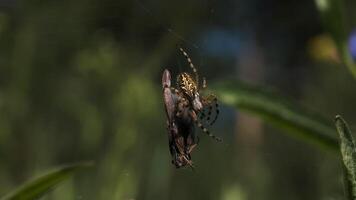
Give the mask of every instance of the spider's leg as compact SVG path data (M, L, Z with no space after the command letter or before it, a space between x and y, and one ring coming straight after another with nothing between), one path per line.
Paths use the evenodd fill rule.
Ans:
M220 111L219 110L219 106L216 96L213 100L215 103L215 110L216 114L214 119L213 120L210 124L210 125L214 124L218 117Z
M206 117L204 108L200 113L200 120L202 120Z
M207 121L209 121L211 116L213 107L211 103L209 103L209 107L207 117Z
M189 56L183 49L184 48L180 48L180 50L186 58L188 62L188 63L193 71L195 75L195 80L197 84L197 88L199 88L199 76L197 72L197 70L191 60Z
M216 111L215 117L210 123L210 125L214 124L218 117L219 113L219 106L217 101L217 97L215 95L211 94L209 95L205 98L203 98L203 101L205 106L209 106L209 110L207 120L208 122L210 119L210 117L212 113L213 105L215 105L215 113Z
M201 115L200 120L202 120L206 117L207 117L206 119L207 123L210 119L213 107L212 108L211 100L209 100L209 96L206 98L202 98L202 102L204 106L204 107L208 107L207 111L208 111L207 115L205 115L205 108L204 111L200 112L202 113L202 117Z
M208 129L204 127L202 123L198 121L197 117L194 111L191 111L190 114L193 120L199 128L201 128L204 133L206 133L206 134L214 139L219 142L222 142L222 139L210 133Z

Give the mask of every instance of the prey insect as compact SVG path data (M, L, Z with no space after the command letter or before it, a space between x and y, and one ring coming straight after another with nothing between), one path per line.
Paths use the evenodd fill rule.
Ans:
M167 69L163 72L162 83L164 100L167 117L167 124L169 143L169 147L172 158L172 163L178 168L188 165L193 168L193 164L191 160L191 153L198 143L199 139L194 130L195 126L199 127L203 132L217 141L222 141L221 139L210 133L204 124L212 125L216 120L219 114L217 99L215 95L211 94L207 96L201 96L200 91L206 88L206 82L204 77L200 88L199 80L199 76L196 69L187 53L180 47L180 50L186 58L190 67L194 74L194 78L187 72L180 73L177 77L177 84L176 88L171 86L171 77L170 73ZM215 108L215 117L211 120L212 109ZM208 114L205 114L204 110L208 110Z

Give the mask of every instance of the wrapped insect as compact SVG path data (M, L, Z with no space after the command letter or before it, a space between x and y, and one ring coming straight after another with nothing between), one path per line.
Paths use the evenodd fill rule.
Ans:
M182 123L185 122L181 120L176 116L177 110L177 104L178 98L176 94L172 92L171 87L171 78L169 70L165 70L162 77L163 93L165 107L167 118L167 127L169 143L169 148L172 158L172 163L178 168L188 165L192 167L192 165L190 153L196 144L192 138L194 131L194 127L192 123ZM187 152L186 149L190 149Z
M178 168L188 165L193 167L191 159L191 153L197 144L199 139L195 134L194 128L196 124L206 134L218 141L223 141L209 132L207 128L204 127L203 123L207 123L211 125L216 121L219 113L216 95L211 94L207 96L200 96L200 90L206 88L206 82L204 78L203 81L202 88L199 87L199 77L197 71L186 52L180 48L181 51L186 58L196 77L192 78L189 73L185 72L181 73L177 76L177 88L171 87L171 77L170 72L166 69L163 73L162 81L164 102L167 116L167 124L170 152L172 156L172 163ZM214 119L209 123L213 106L215 106L216 115ZM208 113L206 116L203 110L208 109Z

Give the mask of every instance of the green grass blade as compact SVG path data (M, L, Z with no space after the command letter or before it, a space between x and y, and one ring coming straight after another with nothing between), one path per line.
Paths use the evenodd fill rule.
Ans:
M20 187L11 193L1 198L1 200L27 200L36 199L42 196L56 185L62 181L67 179L76 172L81 169L93 165L89 162L83 162L81 163L73 164L59 167L31 180Z
M349 129L347 124L341 116L336 116L335 121L335 125L340 138L340 149L344 165L345 177L345 183L346 194L350 200L355 200L356 198L356 151L354 139L353 139L351 131Z
M346 65L355 79L356 77L356 65L353 60L348 49L348 35L346 30L346 26L344 6L344 0L315 0L317 8L319 11L323 22L326 28L335 42L337 46L340 57L344 65Z
M222 102L228 105L234 106L236 109L252 113L256 115L275 126L282 129L291 134L311 143L316 144L321 147L325 147L336 152L338 149L338 144L332 124L321 118L321 117L300 108L296 105L284 100L273 92L269 92L265 89L263 89L246 85L240 82L233 81L231 82L226 82L219 84L214 87L214 91Z

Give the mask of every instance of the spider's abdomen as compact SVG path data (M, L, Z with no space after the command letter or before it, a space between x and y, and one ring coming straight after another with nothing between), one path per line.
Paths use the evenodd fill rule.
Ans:
M193 98L195 94L197 91L197 86L195 82L191 77L189 74L184 72L184 73L179 74L177 78L177 83L180 89L186 94L190 97Z

